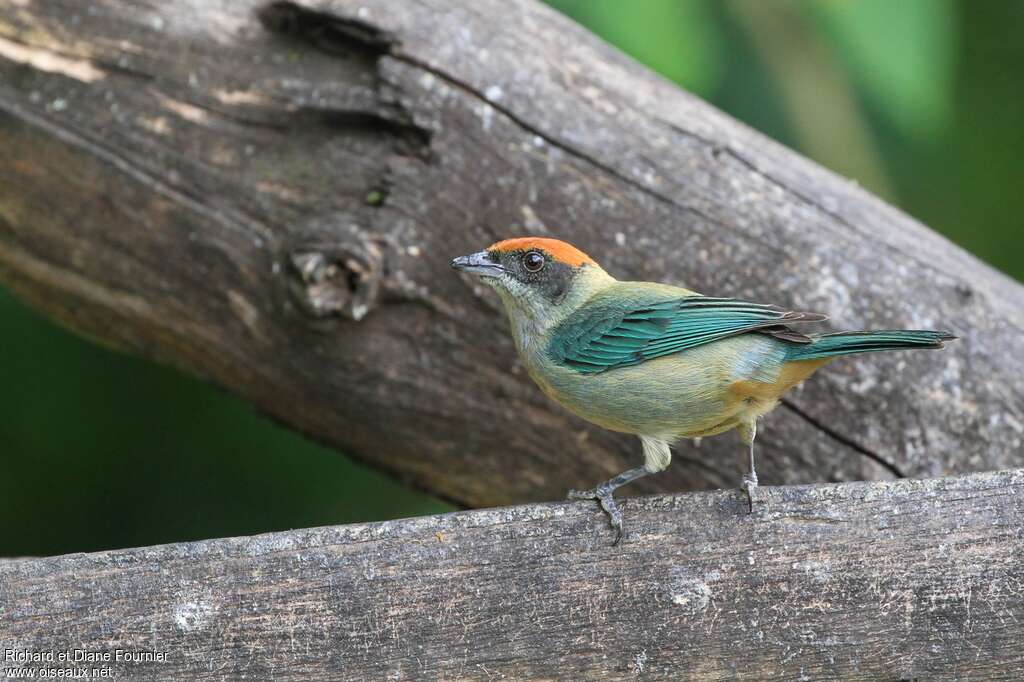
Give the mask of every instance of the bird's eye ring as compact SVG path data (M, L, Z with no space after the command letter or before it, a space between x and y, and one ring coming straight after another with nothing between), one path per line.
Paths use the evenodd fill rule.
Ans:
M528 251L522 258L523 265L528 272L538 272L544 267L546 260L542 254L536 251Z

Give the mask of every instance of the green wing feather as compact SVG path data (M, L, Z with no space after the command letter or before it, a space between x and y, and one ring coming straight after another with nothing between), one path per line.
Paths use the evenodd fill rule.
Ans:
M749 332L766 333L794 343L810 343L812 339L786 327L787 323L824 320L826 316L813 313L789 312L776 306L753 303L735 299L688 295L665 300L663 292L655 299L645 301L643 295L624 296L617 292L611 295L598 295L555 327L548 349L549 356L556 362L583 373L596 373L619 367L634 365L728 337Z

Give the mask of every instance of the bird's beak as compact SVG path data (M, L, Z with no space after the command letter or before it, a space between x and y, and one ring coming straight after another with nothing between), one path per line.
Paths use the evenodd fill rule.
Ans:
M482 251L465 256L457 257L451 261L451 266L455 269L465 272L485 277L494 277L499 276L506 271L501 265L492 261L487 251Z

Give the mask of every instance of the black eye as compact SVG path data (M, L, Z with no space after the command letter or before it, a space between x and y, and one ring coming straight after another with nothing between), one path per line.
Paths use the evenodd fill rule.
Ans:
M546 261L543 255L536 251L531 251L524 254L522 261L526 270L530 272L537 272L542 269Z

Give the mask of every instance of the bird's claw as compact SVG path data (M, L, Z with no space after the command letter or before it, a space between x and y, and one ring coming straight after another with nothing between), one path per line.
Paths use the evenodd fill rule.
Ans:
M754 495L758 487L759 487L756 473L751 472L743 476L741 487L746 493L748 500L748 513L753 513Z
M618 545L624 534L622 515L612 495L612 489L605 487L599 486L593 489L584 491L570 490L567 497L572 500L597 500L604 512L608 514L610 524L616 532L616 537L611 546Z

